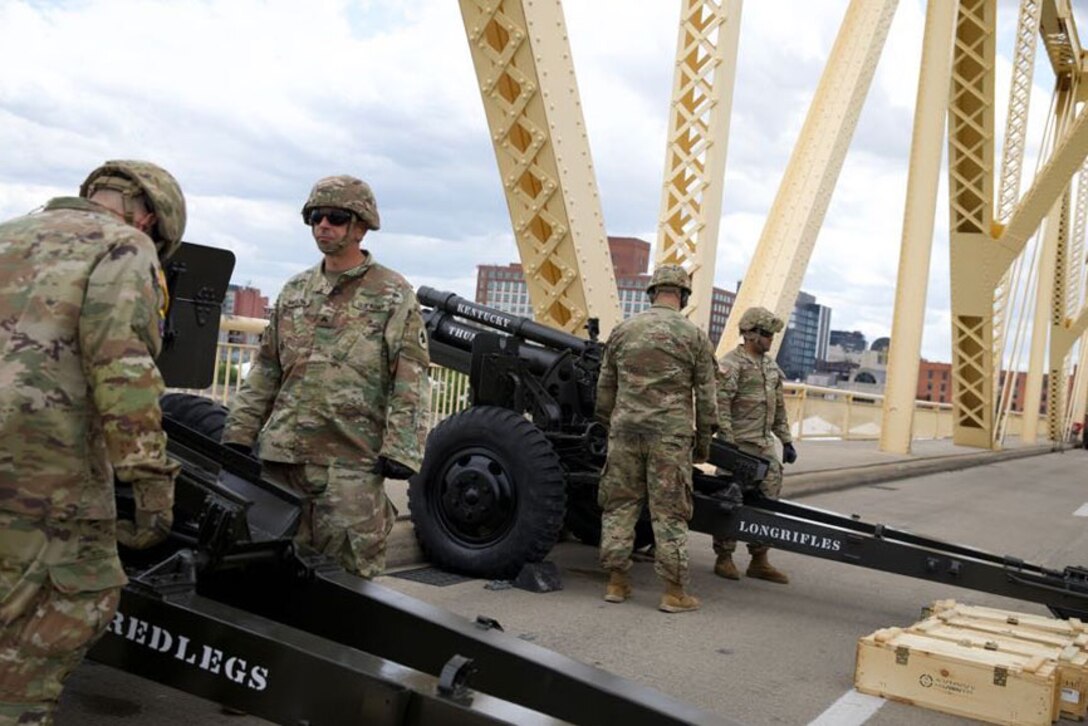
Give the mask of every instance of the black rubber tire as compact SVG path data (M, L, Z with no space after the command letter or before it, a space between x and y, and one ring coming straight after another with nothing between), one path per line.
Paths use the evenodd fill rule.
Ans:
M566 497L564 472L557 454L543 433L523 416L502 407L479 406L454 414L437 425L429 435L422 469L409 483L409 507L416 535L426 557L440 568L477 577L507 579L515 577L525 563L543 561L557 541L563 525Z
M163 415L216 441L221 439L225 425L228 409L212 399L190 394L178 393L169 393L162 396L160 400Z
M600 544L602 528L602 511L595 498L591 500L588 496L569 499L565 523L568 530L581 542L588 545L596 546ZM653 544L654 538L652 526L648 513L645 508L636 525L634 546L636 550Z

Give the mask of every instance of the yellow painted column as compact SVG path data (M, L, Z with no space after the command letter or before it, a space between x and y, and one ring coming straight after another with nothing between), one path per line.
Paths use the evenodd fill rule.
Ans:
M733 93L742 4L741 0L682 0L660 213L655 257L658 264L680 264L692 275L693 289L685 314L704 331L709 327Z
M765 225L717 349L722 356L739 344L738 320L749 306L764 306L786 320L792 310L819 231L886 38L898 0L853 0L848 8ZM773 355L782 341L778 335Z
M1058 262L1066 242L1069 215L1067 179L1047 218L1039 256L1036 283L1036 293L1028 371L1025 386L1021 440L1025 444L1035 443L1038 437L1039 411L1042 397L1043 371L1046 366L1047 350L1051 348L1048 410L1061 407L1060 393L1056 402L1053 397L1057 383L1054 379L1055 369L1060 377L1061 361L1054 360L1053 356L1056 352L1051 345L1052 326L1060 321L1063 316L1055 307L1056 299L1064 306L1064 266ZM1069 128L1072 115L1073 88L1066 77L1057 90L1057 96L1054 137L1056 142L1064 138Z
M604 336L621 318L617 289L564 18L559 0L460 0L460 5L529 294L536 320L582 336L588 317L598 317Z
M903 454L910 453L914 411L937 197L949 91L953 40L957 3L946 0L930 0L928 4L918 86L895 302L884 399L880 444L880 450Z
M950 257L952 334L953 438L956 444L990 448L994 414L993 371L993 290L1014 257L993 243L991 234L994 192L994 72L996 0L961 0L957 14L949 110L949 153Z

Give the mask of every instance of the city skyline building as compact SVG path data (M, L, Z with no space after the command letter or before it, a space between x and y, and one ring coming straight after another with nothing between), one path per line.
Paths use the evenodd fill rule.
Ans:
M831 330L829 336L829 346L839 346L848 351L859 352L865 350L868 345L867 339L861 331Z
M269 315L269 302L268 297L264 296L260 289L249 286L230 284L226 293L222 309L225 314L247 317L267 319Z
M650 307L650 302L645 290L650 278L650 243L637 238L609 236L608 241L616 279L618 297L624 320ZM475 301L514 315L533 318L523 268L519 262L506 265L478 265ZM715 287L712 295L708 335L713 345L717 345L735 300L735 293Z
M816 297L802 291L798 296L786 326L776 361L788 379L798 381L803 381L816 370L818 361L826 360L830 334L830 324L831 308L816 303Z
M252 318L268 319L270 311L268 297L263 295L260 289L245 285L229 284L224 299L222 310L224 315ZM228 343L257 345L260 339L260 335L255 333L244 333L240 331L229 331L220 330L219 341Z

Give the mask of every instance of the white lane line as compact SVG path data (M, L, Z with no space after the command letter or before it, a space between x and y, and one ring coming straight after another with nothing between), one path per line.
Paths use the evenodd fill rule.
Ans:
M859 726L865 723L886 703L886 699L861 693L856 690L849 690L824 712L814 720L810 722L809 726Z
M1074 512L1074 516L1084 517L1088 517L1088 503L1085 503L1079 508Z

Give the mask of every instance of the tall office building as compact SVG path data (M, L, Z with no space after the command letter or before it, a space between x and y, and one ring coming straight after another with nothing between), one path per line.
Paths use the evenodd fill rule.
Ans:
M844 351L855 352L860 352L866 350L868 346L867 340L861 331L830 330L829 346L840 346Z
M622 314L625 319L649 307L650 302L644 291L650 279L650 244L640 239L628 237L609 237L608 241L614 269ZM479 265L475 301L515 315L533 317L522 266L516 262L505 266ZM735 293L715 287L712 294L709 337L716 347L735 299Z
M790 315L777 358L778 363L788 379L802 381L815 370L817 360L826 360L830 331L830 322L831 308L817 304L813 295L800 291L793 310Z

